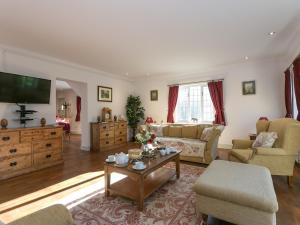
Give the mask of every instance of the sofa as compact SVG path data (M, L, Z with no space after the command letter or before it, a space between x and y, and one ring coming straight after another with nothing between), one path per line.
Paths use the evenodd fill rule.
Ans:
M252 148L253 141L249 140L232 140L233 148L229 154L229 160L234 161L258 165L266 167L269 169L272 175L276 175L287 176L288 185L292 186L292 179L294 170L295 160L300 150L300 122L293 119L287 118L284 118L271 121L265 121L261 120L257 122L256 126L258 135L261 132L276 132L278 136L274 144L271 148L262 147Z
M146 127L149 131L156 134L156 141L166 146L175 148L182 151L180 155L180 159L186 161L208 164L217 157L217 149L219 137L225 127L221 125L201 124L151 124ZM205 131L205 128L211 128L209 134L203 137L203 131Z
M68 210L65 206L58 204L40 210L36 212L16 220L7 224L6 225L72 225L73 223L72 217ZM5 225L5 224L0 221L0 225Z

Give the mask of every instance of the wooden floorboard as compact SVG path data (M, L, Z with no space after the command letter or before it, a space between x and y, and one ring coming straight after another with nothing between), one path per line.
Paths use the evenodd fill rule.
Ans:
M65 197L74 193L78 193L82 190L93 192L93 188L102 191L104 182L103 171L103 164L104 160L108 155L121 150L120 149L102 153L80 151L80 135L72 135L70 143L66 140L64 154L65 164L50 168L2 181L0 181L0 220L7 222L11 221L15 219L33 212L39 209L58 202ZM276 191L279 204L279 211L277 214L277 225L300 225L300 169L297 165L295 172L293 188L289 188L286 182L286 177L273 177L274 185ZM227 155L227 150L219 150L220 159L226 159ZM125 152L136 145L131 143L121 149ZM215 224L221 225L226 223L219 222ZM198 164L192 164L202 166Z

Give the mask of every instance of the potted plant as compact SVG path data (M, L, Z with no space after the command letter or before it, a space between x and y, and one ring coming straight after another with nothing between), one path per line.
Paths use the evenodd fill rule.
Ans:
M136 130L139 122L144 119L144 113L145 109L142 106L142 104L139 96L135 96L131 95L127 98L126 111L126 113L129 127L132 129L133 139L132 137L133 141L134 141L136 133Z

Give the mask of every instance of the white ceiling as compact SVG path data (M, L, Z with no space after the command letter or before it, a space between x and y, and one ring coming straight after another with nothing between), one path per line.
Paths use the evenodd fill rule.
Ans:
M282 55L292 36L291 32L299 23L300 1L296 0L154 0L111 0L107 1L95 0L45 0L41 1L31 0L0 0L0 43L22 48L107 72L126 76L127 72L129 76L162 75L176 75L186 73L195 73L214 66L238 62L243 60L246 55L251 59L257 59ZM269 31L276 31L277 34L273 37L268 36Z
M60 80L56 80L56 90L62 91L64 90L68 90L72 89L70 85L65 81Z

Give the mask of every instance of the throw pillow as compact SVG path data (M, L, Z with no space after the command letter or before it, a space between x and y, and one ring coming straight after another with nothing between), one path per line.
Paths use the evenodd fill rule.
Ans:
M153 133L158 137L162 137L163 135L163 125L159 124L150 124L149 127L150 132Z
M202 132L200 140L205 141L209 141L210 138L213 133L213 132L215 128L213 127L208 127L204 128L203 132Z
M275 132L261 132L256 138L256 139L253 144L252 147L255 148L259 147L272 148L275 142L278 137L277 133Z

